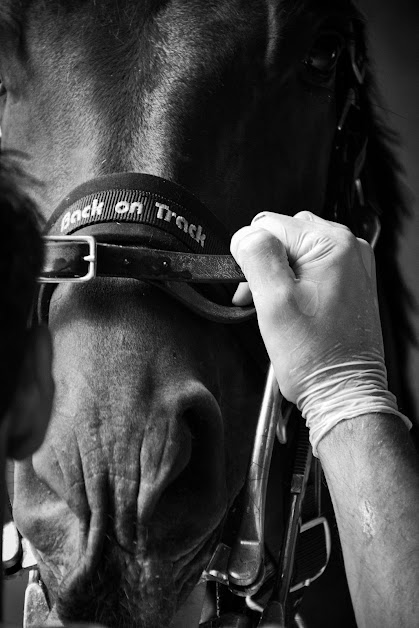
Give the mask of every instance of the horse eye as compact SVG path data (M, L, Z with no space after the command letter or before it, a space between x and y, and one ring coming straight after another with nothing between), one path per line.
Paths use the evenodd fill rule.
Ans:
M315 71L321 74L328 74L332 72L336 66L338 60L344 44L343 39L337 34L324 34L316 40L309 53L303 61L306 66Z

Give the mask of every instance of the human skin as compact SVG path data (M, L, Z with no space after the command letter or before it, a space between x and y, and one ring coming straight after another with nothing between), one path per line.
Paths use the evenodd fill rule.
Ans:
M366 243L358 240L344 227L320 219L307 212L302 212L294 218L266 213L233 236L231 251L247 276L248 285L242 285L235 297L236 304L246 304L252 294L258 315L259 325L282 392L293 403L311 392L305 388L311 375L325 365L338 369L358 356L360 345L364 356L369 354L376 360L384 360L376 294L373 252ZM417 593L419 578L419 465L417 454L405 424L389 405L388 412L364 412L361 398L358 417L338 421L318 443L318 452L334 505L352 600L359 627L416 627L419 608ZM335 394L327 386L330 371L326 371L320 382L329 396ZM352 385L349 377L345 385Z

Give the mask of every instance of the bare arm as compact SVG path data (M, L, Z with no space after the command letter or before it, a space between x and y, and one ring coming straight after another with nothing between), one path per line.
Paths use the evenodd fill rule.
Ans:
M359 628L417 628L419 624L419 460L410 439L407 427L411 422L398 411L397 401L388 389L375 279L375 264L372 248L364 241L358 240L344 227L324 220L304 211L295 217L266 213L233 237L231 250L242 267L250 285L242 285L235 295L235 302L241 306L252 296L257 310L259 326L281 390L285 397L297 405L306 420L314 453L321 460L332 497L343 549L346 571Z
M419 462L405 425L396 416L376 414L340 422L319 443L319 454L333 502L344 555L345 566L352 599L359 628L417 627L419 623Z

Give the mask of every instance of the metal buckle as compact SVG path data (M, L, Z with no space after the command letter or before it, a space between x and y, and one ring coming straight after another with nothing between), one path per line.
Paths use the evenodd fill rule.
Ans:
M44 240L48 245L48 242L55 243L53 242L61 243L59 242L74 243L81 242L89 245L89 255L83 256L82 260L88 263L88 269L86 274L82 276L66 277L49 277L41 276L38 280L39 283L78 283L90 281L92 279L96 276L97 257L96 252L96 239L92 236L85 235L81 236L45 236Z
M23 570L30 570L36 568L37 562L32 550L30 542L25 538L20 535L13 521L10 521L3 526L3 543L2 554L3 574L6 579L12 577L19 572Z

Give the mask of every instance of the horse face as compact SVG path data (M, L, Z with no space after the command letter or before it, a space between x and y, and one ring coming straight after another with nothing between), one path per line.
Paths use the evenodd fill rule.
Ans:
M292 213L305 207L321 213L325 198L329 160L335 131L335 67L349 24L347 1L305 3L260 1L244 4L222 0L187 2L171 0L139 3L134 0L23 2L19 11L10 0L0 8L1 37L0 68L6 94L1 97L2 146L13 151L22 168L41 183L30 188L47 219L61 198L74 187L91 178L116 171L142 171L177 181L193 190L231 230L238 228L263 209ZM51 305L50 320L55 342L56 403L48 436L42 450L17 470L16 519L22 531L34 544L56 616L101 621L107 625L165 626L206 565L225 513L242 485L255 427L257 385L248 359L225 329L197 319L154 289L133 281L96 281L86 288L58 287Z
M221 521L243 481L260 393L241 349L226 330L193 316L155 288L128 280L98 280L90 287L55 294L50 311L50 322L55 341L55 375L57 395L51 425L41 450L16 468L15 518L22 531L35 545L43 577L59 617L95 621L109 625L168 626L179 600L184 600L210 558Z

